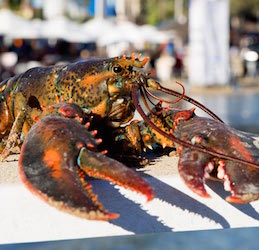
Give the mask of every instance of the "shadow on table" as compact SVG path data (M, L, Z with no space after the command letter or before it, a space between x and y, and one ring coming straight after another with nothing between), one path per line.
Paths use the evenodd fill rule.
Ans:
M109 210L111 212L115 212L120 214L119 218L109 222L115 225L119 226L126 230L136 233L165 232L171 231L175 229L163 224L157 216L148 214L148 212L141 208L141 204L138 204L126 198L116 189L110 184L106 182L102 182L98 181L98 185L93 185L93 189L94 193L98 194L98 200L103 204L104 208ZM224 228L229 228L230 226L223 216L222 216L205 205L172 187L151 176L141 173L147 181L154 189L157 198L183 210L187 210L194 213L199 214L203 217L205 217L219 224Z
M237 209L249 216L257 220L259 220L259 215L252 205L250 204L242 204L228 203L230 204ZM224 199L231 194L230 193L224 190L223 184L221 182L217 181L207 181L207 185L216 193L223 199Z

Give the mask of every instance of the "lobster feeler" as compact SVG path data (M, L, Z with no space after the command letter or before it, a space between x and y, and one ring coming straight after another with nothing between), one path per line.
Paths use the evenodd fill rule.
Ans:
M177 103L184 98L185 94L185 89L184 87L180 82L176 81L177 84L181 86L183 91L182 93L177 100L173 101L166 100L151 93L148 89L146 85L143 85L143 86L145 90L151 97L155 99L163 102L169 104L173 104Z
M182 93L183 94L178 93L178 92L164 87L158 82L153 79L148 79L147 81L147 85L145 86L144 84L144 87L150 87L155 90L159 90L160 91L174 96L179 97L184 100L194 105L202 110L208 114L213 118L223 123L224 123L216 114L202 104L190 97ZM183 85L178 82L177 83L181 85Z

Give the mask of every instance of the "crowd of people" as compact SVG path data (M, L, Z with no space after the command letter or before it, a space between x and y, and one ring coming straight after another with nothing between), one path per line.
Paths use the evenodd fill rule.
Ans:
M0 79L1 81L9 77L23 72L29 68L36 66L44 66L53 65L59 63L67 63L94 57L107 57L107 54L104 48L99 48L93 43L84 44L80 43L70 43L62 40L34 39L28 40L20 39L6 40L4 36L0 40ZM153 46L147 46L147 49L138 52L133 46L129 46L128 50L124 52L128 55L132 53L141 53L145 56L149 56L150 60L147 69L153 77L166 82L170 81L173 74L182 78L184 70L183 63L184 55L177 52L172 42L165 44L160 44Z
M81 43L71 43L63 40L45 39L8 39L5 37L0 37L0 81L23 72L32 67L53 65L59 63L68 63L95 57L108 57L107 51L103 48L97 47L96 43L89 43L85 44ZM162 82L169 82L173 77L179 79L188 77L188 69L187 65L188 51L188 47L171 41L166 44L147 45L144 51L138 51L134 46L130 45L124 54L130 55L133 53L141 53L145 56L149 56L150 60L148 66L146 68L153 78L160 80ZM235 46L230 46L230 68L231 80L234 81L238 78L246 75L254 77L257 75L258 67L258 58L256 62L252 63L245 60L247 49L241 49Z

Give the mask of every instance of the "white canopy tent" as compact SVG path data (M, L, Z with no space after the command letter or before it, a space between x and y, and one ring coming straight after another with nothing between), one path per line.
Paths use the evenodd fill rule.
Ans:
M108 56L115 56L124 52L127 48L129 44L132 44L136 49L140 50L144 48L146 42L158 44L165 43L170 40L170 36L169 36L162 32L157 30L156 28L150 25L146 25L140 26L128 21L122 21L116 22L112 25L107 25L109 21L105 21L106 23L106 28L102 30L97 39L96 38L96 42L99 47L105 47L108 54Z
M94 38L87 32L86 31L82 31L82 25L79 24L64 17L59 17L45 21L42 21L41 25L40 30L41 37L45 38L62 39L63 39L70 42L88 42L93 41Z
M165 33L158 31L155 27L148 25L139 26L129 21L118 21L114 19L108 19L96 18L81 24L70 20L65 17L59 17L44 21L40 20L27 20L15 14L9 10L3 9L0 12L0 34L12 38L36 39L37 38L62 39L71 42L80 42L85 43L92 42L96 42L98 46L104 47L119 44L133 44L137 49L142 48L145 42L156 43L162 43L166 42L170 39Z
M134 44L137 48L141 43L141 45L145 43L145 42L156 43L163 43L168 41L169 40L169 36L162 32L157 30L156 28L150 25L146 25L140 26L128 21L120 21L115 24L111 29L105 29L102 34L97 41L98 45L102 46L109 45L114 43L123 42L128 42Z
M112 21L100 18L95 18L86 22L81 25L81 31L84 33L90 34L91 37L96 41L106 34L107 32L111 32L114 28L115 27L115 23Z
M11 11L6 9L2 9L1 11L0 9L0 35L6 35L13 38L22 38L29 39L38 38L40 35L40 31L32 22L25 19L15 14Z

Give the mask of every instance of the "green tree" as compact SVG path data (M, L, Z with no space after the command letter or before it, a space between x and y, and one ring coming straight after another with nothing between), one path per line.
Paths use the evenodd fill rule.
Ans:
M144 22L149 24L156 25L159 23L169 19L173 19L174 17L174 8L175 0L158 0L160 1L154 0L142 0L142 11L140 19ZM184 0L183 3L184 12L186 15L187 11L187 4L188 0Z
M259 14L259 0L247 0L243 1L239 0L230 0L230 7L231 15L239 16L241 17L249 14L255 16Z

